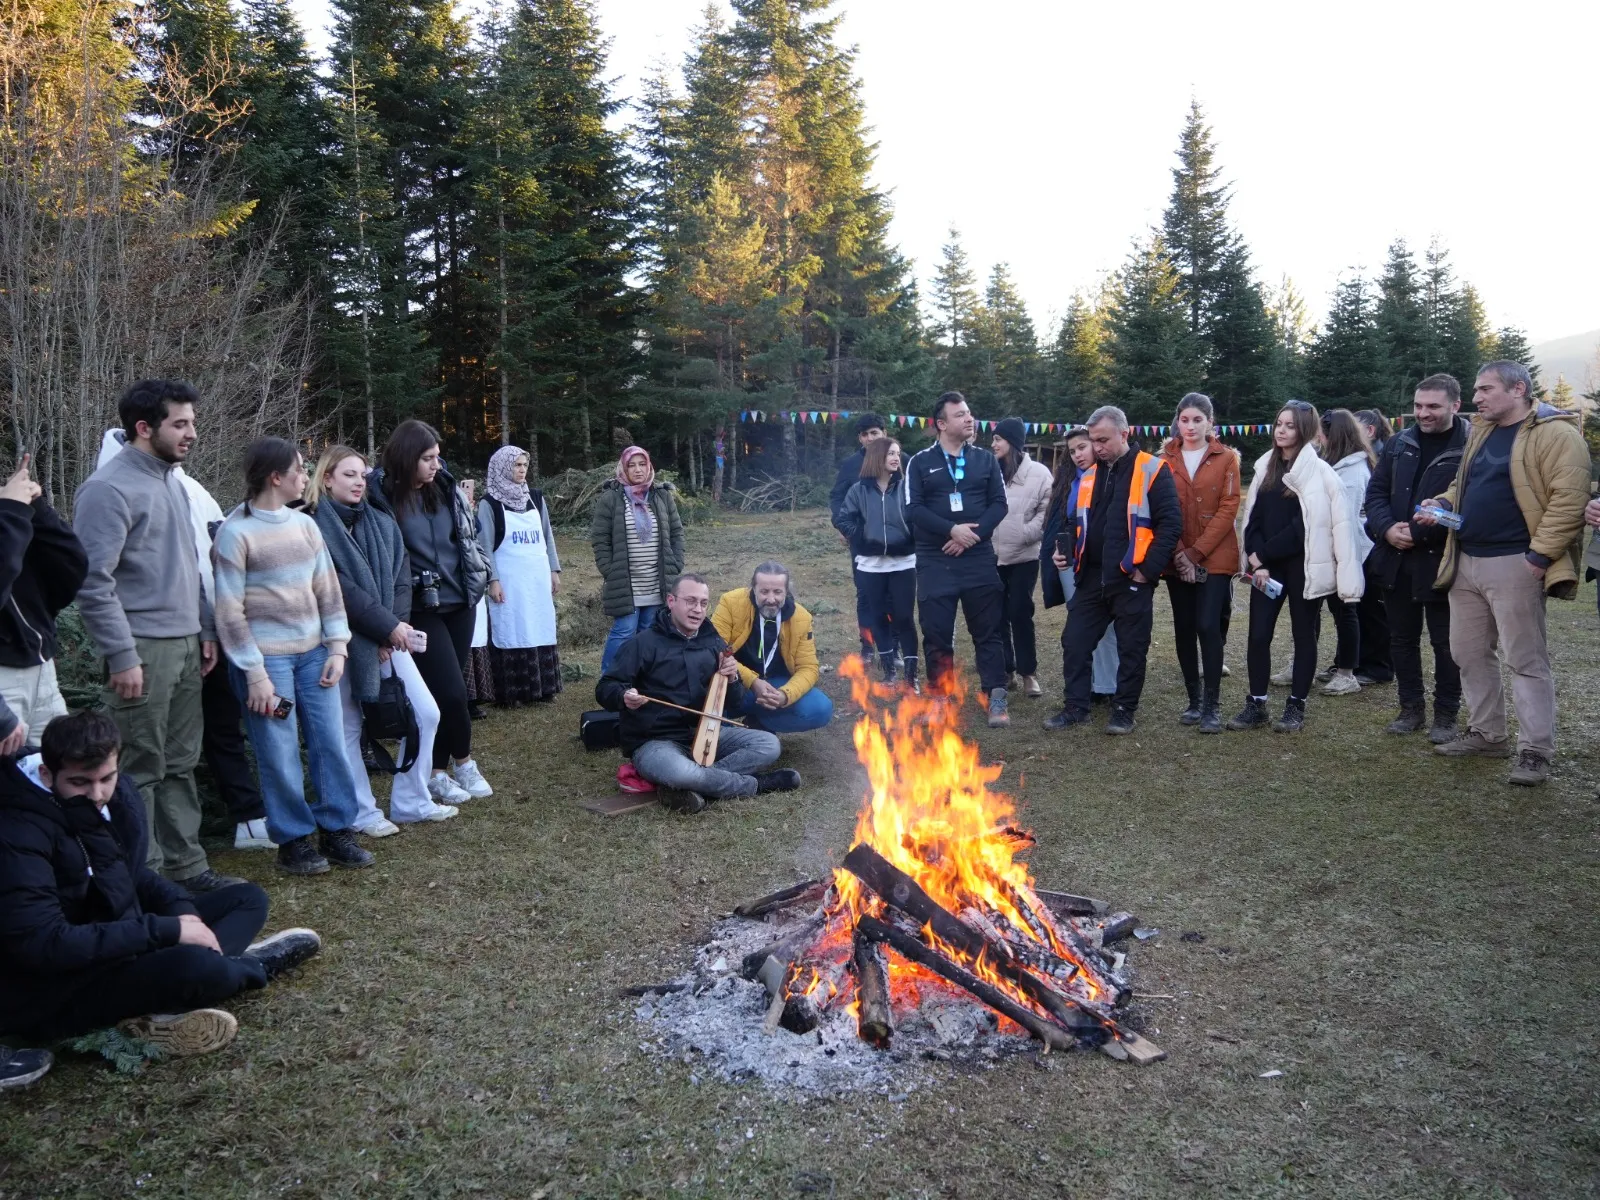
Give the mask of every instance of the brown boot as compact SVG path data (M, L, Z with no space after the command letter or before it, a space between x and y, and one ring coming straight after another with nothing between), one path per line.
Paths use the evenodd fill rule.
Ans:
M1446 756L1457 757L1476 756L1494 758L1511 758L1511 749L1509 741L1504 739L1498 741L1490 740L1477 730L1469 729L1452 740L1435 746L1435 753Z
M1520 786L1539 786L1546 782L1552 764L1549 759L1531 750L1523 750L1518 755L1517 760L1508 777L1508 783Z

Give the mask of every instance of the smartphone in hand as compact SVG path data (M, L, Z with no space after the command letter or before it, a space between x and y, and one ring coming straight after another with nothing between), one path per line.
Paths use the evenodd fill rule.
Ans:
M273 717L279 720L287 720L292 712L294 705L293 701L279 697L278 702L272 713Z

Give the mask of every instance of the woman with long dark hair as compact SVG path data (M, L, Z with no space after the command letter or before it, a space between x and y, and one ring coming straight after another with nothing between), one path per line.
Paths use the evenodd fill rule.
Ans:
M1290 694L1282 716L1272 726L1279 733L1303 729L1306 703L1316 673L1318 624L1321 597L1336 593L1351 603L1360 599L1364 582L1343 486L1331 467L1315 452L1319 426L1316 408L1304 401L1291 401L1280 410L1274 424L1273 447L1257 461L1245 505L1243 551L1253 587L1250 600L1248 667L1250 693L1244 708L1228 725L1229 730L1249 730L1269 723L1266 704L1271 668L1271 650L1276 621L1285 603L1289 606L1294 648Z
M475 607L493 583L493 569L478 543L474 518L451 475L441 465L439 433L424 422L409 419L396 427L384 447L380 468L369 477L368 502L396 519L410 563L412 595L411 625L426 636L426 649L415 653L415 663L440 709L440 726L434 741L429 794L440 805L458 805L469 799L494 794L472 757L472 734L464 673L472 641Z
M1166 579L1172 609L1176 651L1188 695L1188 705L1179 719L1182 724L1199 726L1200 733L1221 734L1220 695L1227 613L1231 600L1231 582L1241 563L1235 520L1240 502L1239 454L1223 445L1213 431L1213 407L1208 396L1191 392L1180 400L1173 422L1176 433L1164 446L1163 456L1174 478L1183 514L1183 530Z
M1322 416L1323 441L1320 450L1321 457L1333 468L1344 489L1346 508L1353 522L1356 551L1364 565L1373 543L1365 528L1364 511L1366 490L1376 461L1363 427L1354 414L1345 409L1332 409ZM1323 693L1330 696L1358 692L1361 687L1356 675L1362 656L1359 602L1347 603L1333 593L1325 597L1336 628L1336 649L1332 666L1317 677L1324 682Z
M1026 427L1019 418L1006 418L998 423L991 447L1000 465L1006 494L1007 514L992 535L1004 597L1002 636L1009 687L1015 686L1010 677L1020 675L1024 694L1033 699L1043 694L1037 678L1038 663L1034 624L1033 594L1040 570L1040 553L1052 492L1051 471L1030 457L1025 450Z
M602 488L591 515L590 541L603 582L602 599L604 613L614 619L603 650L601 672L606 673L620 648L639 631L649 627L673 583L683 569L685 552L683 528L671 484L657 481L649 454L640 446L630 446L621 453L614 478Z
M359 812L355 828L371 837L396 833L400 824L445 820L458 815L456 806L436 804L428 789L440 711L416 664L413 651L426 640L411 626L411 570L400 528L390 516L367 503L367 459L348 445L334 445L323 452L309 481L306 510L318 524L338 575L351 632L348 666L339 684L346 754L354 779ZM393 778L387 819L376 804L362 752L363 718L362 704L378 700L380 679L392 675L401 681L416 717L419 731L414 765Z
M561 570L544 496L526 483L531 458L525 450L507 444L495 451L487 467L484 497L478 501L479 543L493 560L501 588L500 599L491 601L489 651L496 705L508 706L553 699L562 689L561 665L557 648L555 596L559 590Z
M278 847L278 868L295 875L325 874L331 866L365 867L375 860L354 838L358 809L354 781L339 731L342 727L338 688L345 670L350 632L336 571L316 521L290 507L302 497L308 476L297 447L281 438L265 437L252 443L244 456L247 500L224 521L214 540L215 620L219 642L229 661L234 685L245 705L247 731L257 759L269 834ZM317 800L308 802L299 749L304 738Z
M861 634L871 637L885 683L896 681L895 651L900 653L904 681L911 690L920 692L915 624L916 561L912 535L905 516L901 448L896 440L882 436L865 444L859 480L849 488L832 523L850 541L861 602L858 609L872 614L872 626Z

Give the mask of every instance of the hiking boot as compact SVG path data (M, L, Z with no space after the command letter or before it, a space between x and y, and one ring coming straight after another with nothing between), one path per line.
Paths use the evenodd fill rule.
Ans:
M362 868L370 866L375 862L375 856L369 851L360 846L355 837L355 830L351 829L321 831L320 848L322 853L332 865L348 868Z
M1458 714L1456 710L1442 711L1436 705L1432 724L1429 731L1429 741L1436 745L1441 745L1455 740L1458 735Z
M321 951L321 937L312 930L304 928L290 928L248 946L244 956L260 961L269 981L302 964Z
M1286 687L1291 684L1293 675L1293 660L1270 677L1270 683L1275 686L1282 686Z
M685 789L663 789L660 793L662 805L672 811L688 815L702 812L707 807L707 800L700 793Z
M234 849L239 851L252 850L268 850L276 848L276 844L271 839L266 827L264 817L251 820L237 822L235 832Z
M1426 725L1426 709L1424 703L1402 705L1398 715L1386 728L1388 734L1402 735L1420 731ZM1454 723L1452 719L1452 737Z
M194 896L245 883L245 879L221 874L208 866L207 870L198 875L177 882L179 886Z
M455 764L451 769L451 777L454 783L474 798L482 798L492 796L494 791L481 774L474 760L470 759Z
M1435 753L1451 757L1465 757L1474 756L1504 759L1512 756L1508 739L1490 740L1477 730L1469 729L1449 741L1435 745Z
M237 1019L225 1010L207 1008L176 1014L155 1014L123 1021L117 1027L127 1036L154 1045L168 1057L184 1058L218 1051L230 1044L237 1034Z
M1042 688L1036 675L1026 675L1022 677L1023 691L1025 696L1030 699L1040 698L1042 694Z
M1220 716L1220 699L1218 690L1207 688L1204 693L1201 705L1198 732L1202 734L1220 734L1223 728Z
M1303 729L1305 717L1305 701L1291 698L1286 701L1282 716L1272 724L1273 731L1280 733L1298 732Z
M329 862L316 849L313 836L308 834L291 840L278 847L277 866L280 871L297 876L308 876L326 873L331 869Z
M1188 704L1178 718L1180 724L1186 726L1197 725L1201 719L1201 702L1198 688L1190 687L1188 691Z
M1551 760L1542 755L1530 750L1523 750L1518 753L1517 759L1508 777L1508 783L1520 786L1537 786L1545 783L1550 773Z
M1059 731L1088 722L1090 714L1084 710L1065 707L1042 723L1044 729L1052 731Z
M754 774L758 794L776 791L792 791L801 787L803 781L799 771L788 768L781 768Z
M29 1086L48 1073L54 1063L51 1051L40 1049L22 1049L14 1050L0 1045L0 1091L19 1089Z
M1236 716L1227 723L1226 728L1232 731L1245 731L1265 726L1270 722L1265 699L1247 698L1245 706Z
M1008 691L1004 687L992 689L989 696L987 725L991 728L1000 728L1009 726L1010 722L1008 710Z
M1332 674L1321 690L1324 695L1343 695L1357 693L1362 689L1352 670L1345 669L1336 669Z
M1119 736L1131 734L1135 727L1135 717L1133 711L1116 705L1104 730L1107 735Z

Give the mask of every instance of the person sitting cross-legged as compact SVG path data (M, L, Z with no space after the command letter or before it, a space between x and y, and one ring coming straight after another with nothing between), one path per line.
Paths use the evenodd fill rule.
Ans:
M723 724L716 759L710 768L695 763L691 752L710 684L719 671L728 681L723 711L732 714L742 709L743 691L736 663L722 637L706 619L710 604L708 583L702 574L682 574L667 591L665 606L650 625L624 644L594 690L599 704L620 714L620 747L640 775L663 788L662 803L685 813L702 811L707 800L798 788L801 776L791 769L767 770L780 756L779 738L767 731Z
M756 567L749 587L722 594L710 621L734 654L745 695L739 711L751 726L778 734L799 733L823 727L833 719L832 699L815 686L820 676L811 614L795 601L790 584L790 572L783 564L769 560Z
M206 1052L229 1044L238 1028L232 1013L210 1007L267 982L318 952L321 940L311 930L291 929L252 945L268 914L268 895L255 883L239 882L194 895L145 866L148 840L143 799L132 777L118 771L122 741L117 723L103 711L86 711L53 719L43 732L40 750L0 759L0 1034L10 1046L58 1040L121 1023L126 1031L176 1057Z

